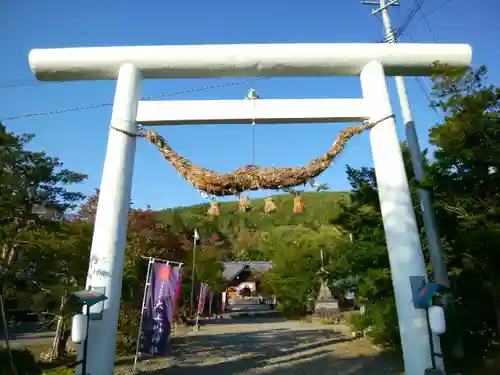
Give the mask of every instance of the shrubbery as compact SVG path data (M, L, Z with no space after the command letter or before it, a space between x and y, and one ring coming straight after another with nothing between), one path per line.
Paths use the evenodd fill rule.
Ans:
M370 305L366 307L365 314L361 316L360 312L355 312L350 318L349 322L354 332L362 332L364 336L373 340L374 344L379 345L387 349L396 350L400 350L401 346L396 309L394 300L385 300Z
M41 375L41 369L39 365L32 352L27 349L12 349L11 351L15 367L18 375ZM2 347L0 350L0 374L5 375L14 375L10 364L10 360L9 355L7 349Z

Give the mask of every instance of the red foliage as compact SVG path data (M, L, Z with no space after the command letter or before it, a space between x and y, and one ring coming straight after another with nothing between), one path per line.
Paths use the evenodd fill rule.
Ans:
M77 215L79 219L85 219L91 222L95 221L100 190L95 188L95 194L88 196L86 201L81 205Z

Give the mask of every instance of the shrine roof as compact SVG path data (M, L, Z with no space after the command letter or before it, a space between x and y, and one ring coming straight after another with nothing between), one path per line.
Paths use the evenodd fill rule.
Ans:
M229 281L233 280L246 268L250 269L253 272L257 273L261 273L267 271L272 268L272 261L234 261L232 262L223 262L223 266L224 268L222 276L224 280Z

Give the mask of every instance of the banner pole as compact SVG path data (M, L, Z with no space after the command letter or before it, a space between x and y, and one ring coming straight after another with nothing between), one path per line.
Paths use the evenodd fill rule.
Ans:
M145 284L144 288L142 304L141 309L140 321L138 331L137 339L135 356L134 361L133 370L135 373L137 363L138 355L140 347L140 344L142 329L144 312L145 308L145 303L147 291L148 286L149 288L150 280L150 276L151 266L154 261L153 258L149 257L148 260L148 266L146 276Z
M196 315L195 326L195 330L199 330L199 325L200 309L200 305L202 297L203 287L204 284L202 283L201 282L199 295L198 302Z
M183 262L179 262L170 260L166 260L157 258L142 256L141 257L141 258L149 260L152 260L156 262L170 263L179 265L183 265L184 264Z
M181 269L183 265L183 263L179 263L178 265L179 271L179 278L177 281L176 292L174 296L174 301L173 315L172 319L173 325L172 330L173 328L172 335L173 336L177 336L177 323L175 320L177 314L178 306L178 298L180 298L180 294L179 296L177 293L178 288L180 291L180 285L182 278Z
M198 304L197 313L196 317L195 330L199 330L199 319L201 314L203 313L207 295L209 291L208 284L206 284L202 282L200 286L200 290Z
M209 315L211 319L212 317L212 308L213 298L213 294L210 290L209 295Z
M199 317L200 315L198 311L197 313L195 326L195 330L199 330Z

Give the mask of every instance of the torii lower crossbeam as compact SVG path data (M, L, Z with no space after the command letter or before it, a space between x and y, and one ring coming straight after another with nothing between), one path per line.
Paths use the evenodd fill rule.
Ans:
M341 122L353 122L365 120L370 117L368 107L363 99L261 99L257 100L206 100L198 101L194 100L178 101L143 101L139 102L137 117L137 123L144 125L181 125L204 124L248 124L255 120L257 124L308 123Z

